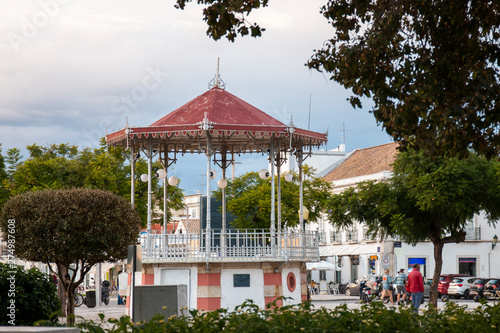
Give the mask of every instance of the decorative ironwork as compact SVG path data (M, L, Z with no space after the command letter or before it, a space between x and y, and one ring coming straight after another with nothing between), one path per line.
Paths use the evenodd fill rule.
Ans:
M214 87L216 87L224 90L226 85L226 84L222 79L219 73L219 64L220 58L218 58L217 61L217 71L215 77L210 81L208 86L209 88L210 89Z

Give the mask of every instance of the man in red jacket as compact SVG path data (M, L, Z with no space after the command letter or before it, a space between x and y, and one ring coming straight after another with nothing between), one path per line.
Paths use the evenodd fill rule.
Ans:
M417 312L420 305L422 301L424 294L424 290L423 277L420 271L420 264L413 264L413 270L409 273L408 278L408 284L412 297L412 303L415 310L413 311Z

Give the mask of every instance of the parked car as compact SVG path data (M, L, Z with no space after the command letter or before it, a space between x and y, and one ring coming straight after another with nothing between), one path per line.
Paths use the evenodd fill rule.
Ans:
M469 297L473 299L477 302L482 298L484 297L483 292L484 286L490 279L485 278L481 278L476 280L471 284L470 288Z
M373 290L371 291L375 293L378 291L378 287L381 283L382 278L381 276L373 275L366 275L357 279L354 283L350 283L346 286L345 295L348 296L359 296L360 294L360 284L362 281L366 281L366 286L368 286Z
M428 279L424 277L424 298L429 298L430 294L430 290L432 282L432 279Z
M464 297L465 299L469 299L470 287L473 282L480 278L478 277L455 277L449 284L448 290L447 293L451 298L460 299L458 298Z
M497 294L496 292L500 290L500 279L490 279L484 286L483 294L486 299L492 299L497 298Z
M445 275L441 275L438 284L438 294L439 298L442 295L446 295L448 294L448 290L449 284L455 277L472 277L471 275L463 274L443 274Z

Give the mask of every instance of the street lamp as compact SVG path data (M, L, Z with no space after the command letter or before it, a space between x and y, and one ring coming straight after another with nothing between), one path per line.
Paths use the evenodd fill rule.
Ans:
M259 172L259 177L264 180L270 177L270 174L268 170L266 169L261 169Z
M492 245L492 250L494 249L498 241L498 237L496 234L493 238Z
M177 177L173 176L171 176L168 180L168 184L171 186L176 186L178 184L179 180Z

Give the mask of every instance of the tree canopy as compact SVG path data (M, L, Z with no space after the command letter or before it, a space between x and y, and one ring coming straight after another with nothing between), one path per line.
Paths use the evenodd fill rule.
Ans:
M236 228L270 228L271 204L271 185L269 179L260 179L258 172L250 172L234 179L226 188L227 202L227 210L237 217L232 224ZM330 184L320 178L313 177L314 170L305 164L303 169L304 177L303 185L304 189L304 197L303 201L304 205L310 212L308 222L316 220L325 207L326 200L329 196ZM299 209L299 191L298 174L294 174L294 182L286 182L282 176L281 183L282 227L296 227L299 223L298 211ZM217 196L220 200L222 191L218 189ZM279 184L276 179L275 184ZM277 202L277 193L275 196ZM278 208L276 203L276 212Z
M330 0L319 10L332 26L333 37L324 43L320 50L315 50L306 66L330 74L332 79L353 92L349 102L355 107L361 107L362 98L370 98L374 103L372 111L376 119L395 140L401 142L401 147L421 149L433 155L466 156L470 149L489 157L498 156L500 152L500 111L498 102L500 95L500 2L477 0L404 0L400 1ZM245 18L251 11L268 5L268 0L198 0L198 4L207 5L203 10L204 19L208 26L207 34L216 40L224 36L232 42L237 35L258 37L265 29ZM190 0L177 0L177 6L182 9Z
M9 192L5 185L5 183L7 180L7 172L6 168L5 159L2 154L2 145L0 142L0 209L2 206L7 200L9 196Z
M490 161L472 154L466 159L454 158L430 158L421 153L410 151L399 154L394 164L394 176L386 182L366 182L333 196L328 203L328 216L333 225L344 227L351 226L356 220L367 224L369 234L396 237L406 242L414 244L420 241L430 240L434 247L435 268L431 293L431 302L437 306L437 286L442 266L442 252L444 244L464 242L466 233L463 228L474 215L484 212L492 225L500 216L500 162Z
M9 232L15 236L15 256L30 261L56 264L60 285L67 293L68 299L72 300L75 288L80 284L93 265L102 262L113 262L127 257L127 245L137 243L141 222L138 214L125 199L107 191L87 189L70 189L66 190L44 190L28 192L14 196L5 203L0 217L1 229L6 240ZM74 302L67 302L68 322L74 311Z
M106 190L121 196L130 201L131 193L130 166L125 157L119 149L105 146L103 141L101 147L93 149L87 148L80 151L77 146L66 144L52 145L45 147L34 144L27 147L29 157L23 161L18 149L10 149L5 159L9 166L2 184L2 188L9 192L8 195L14 195L31 191L46 189L90 188ZM135 206L140 215L144 225L146 224L147 208L147 183L140 181L140 175L147 172L147 162L139 158L136 162L135 185ZM168 207L172 209L179 209L183 207L182 200L182 190L178 187L168 186ZM157 178L153 177L152 189L154 202L163 209L163 191ZM0 183L2 180L2 162L0 153ZM153 165L155 169L163 168L157 163ZM0 208L2 202L0 196Z

